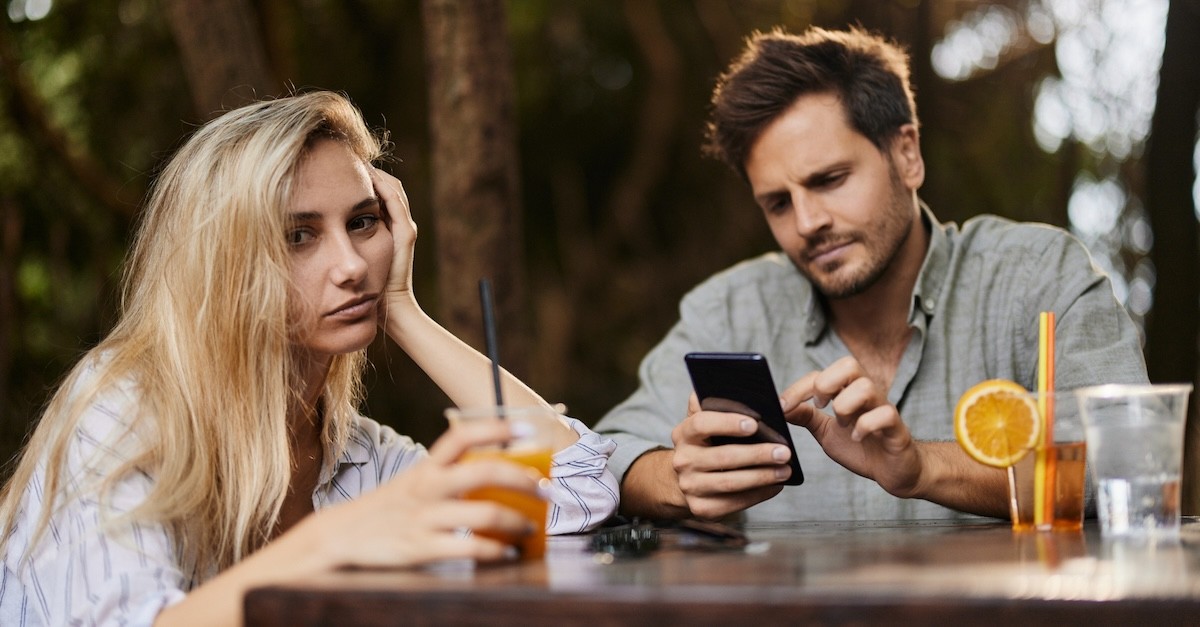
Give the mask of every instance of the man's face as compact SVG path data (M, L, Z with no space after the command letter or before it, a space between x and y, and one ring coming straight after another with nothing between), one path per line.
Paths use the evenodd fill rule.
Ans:
M745 168L756 202L763 210L774 237L793 263L829 299L847 298L864 292L882 278L913 230L920 227L915 191L923 181L924 172L915 126L904 126L885 153L849 126L841 101L834 94L813 94L800 97L788 110L766 127L749 152Z

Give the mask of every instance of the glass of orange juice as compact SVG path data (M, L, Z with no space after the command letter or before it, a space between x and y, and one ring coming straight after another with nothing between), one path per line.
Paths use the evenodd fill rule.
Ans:
M533 469L545 481L549 480L555 430L563 428L559 423L559 413L553 408L540 406L500 407L469 408L471 409L449 408L444 412L451 425L476 423L482 421L508 420L523 426L514 430L517 435L503 446L480 447L469 451L462 457L462 461L497 458ZM476 532L483 536L496 539L515 546L524 560L544 558L546 541L545 530L548 505L546 501L533 495L500 488L486 487L466 493L463 498L494 501L516 510L531 521L533 532L519 538L490 532Z
M1029 402L1052 408L1054 417L1051 437L1047 443L1044 432L1038 444L1008 469L1012 517L1014 529L1023 530L1027 529L1073 531L1081 529L1084 515L1086 484L1086 445L1084 439L1083 426L1073 393L1061 392L1048 392L1041 398L1035 391L1028 394Z
M1086 453L1082 423L1075 396L1066 392L1040 394L1028 392L1016 382L995 379L982 382L964 392L955 409L955 436L967 455L982 463L1007 470L1010 512L1014 531L1049 530L1077 531L1082 528L1087 488L1085 467ZM1048 437L1043 414L1053 415L1053 426Z

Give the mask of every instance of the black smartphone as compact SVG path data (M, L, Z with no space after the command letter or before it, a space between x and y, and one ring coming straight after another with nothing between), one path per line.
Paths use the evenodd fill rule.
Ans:
M731 443L752 444L768 442L786 445L792 451L789 463L792 472L789 478L782 482L786 485L799 485L803 483L803 474L766 358L758 353L710 353L687 353L684 358L701 407L706 410L741 413L758 420L758 430L751 436L726 436L710 438L711 444L718 445Z

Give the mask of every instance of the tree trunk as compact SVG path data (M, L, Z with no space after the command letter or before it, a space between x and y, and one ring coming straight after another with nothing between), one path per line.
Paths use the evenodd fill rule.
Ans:
M482 319L477 285L480 278L490 278L494 286L503 366L522 374L527 367L527 331L523 287L524 250L522 236L514 85L503 0L424 0L423 9L429 88L432 189L440 312L447 329L477 347L482 347Z
M165 15L178 44L197 114L206 121L224 111L264 97L279 95L280 86L270 69L265 44L252 7L247 0L168 0L165 4Z
M1196 176L1193 161L1197 131L1197 115L1200 110L1200 76L1195 69L1195 60L1200 58L1200 2L1175 0L1169 6L1159 87L1147 155L1147 209L1155 240L1150 254L1157 273L1153 308L1147 319L1146 353L1150 378L1155 382L1195 382L1197 378L1199 328L1197 319L1200 290L1196 278L1200 273L1200 251L1192 187ZM1194 391L1191 400L1186 436L1183 508L1185 515L1200 511L1200 452L1200 420Z

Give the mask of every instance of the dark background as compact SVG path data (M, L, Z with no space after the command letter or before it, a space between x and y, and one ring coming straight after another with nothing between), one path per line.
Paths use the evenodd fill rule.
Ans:
M887 33L911 51L928 176L921 194L943 221L988 213L1074 228L1118 282L1118 293L1146 333L1148 359L1154 381L1193 381L1196 375L1197 235L1193 195L1200 19L1197 1L1075 0L941 1L869 0L513 0L502 4L514 82L522 241L520 320L501 319L502 329L527 329L501 338L514 369L549 400L567 403L572 414L591 424L634 389L638 361L675 321L678 298L704 277L774 245L742 181L698 150L712 82L755 28L861 25ZM181 57L182 28L166 11L188 0L8 0L0 36L0 452L0 460L14 455L59 376L107 331L115 315L117 280L130 229L154 169L210 111L197 111L198 86ZM427 44L421 2L372 0L220 0L252 18L241 42L263 50L269 71L288 86L344 90L361 107L370 125L389 129L398 160L390 168L405 182L421 232L415 279L418 298L436 318L440 310L436 208L432 207ZM366 413L427 443L442 430L446 398L398 351L376 342Z

